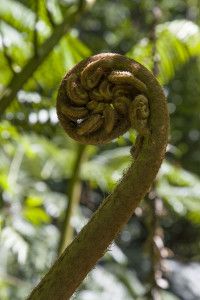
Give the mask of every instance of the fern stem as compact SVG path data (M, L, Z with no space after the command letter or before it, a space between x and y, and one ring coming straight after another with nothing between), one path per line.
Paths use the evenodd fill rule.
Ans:
M108 53L103 53L83 61L76 66L64 77L59 90L57 104L57 110L59 119L66 132L72 137L82 143L105 143L125 132L132 125L139 133L133 153L134 160L126 173L116 187L113 193L106 198L91 219L78 235L66 249L30 295L29 300L64 300L69 299L85 277L103 255L108 247L132 215L141 200L149 190L155 178L164 156L167 144L169 123L166 99L160 86L153 74L140 64L121 55ZM91 102L95 96L97 101L103 99L106 111L99 111L98 103ZM123 94L121 100L115 104L116 88L118 96ZM108 101L112 101L111 105L107 107ZM89 104L90 112L86 109ZM129 93L130 85L132 91ZM113 92L115 96L111 97Z

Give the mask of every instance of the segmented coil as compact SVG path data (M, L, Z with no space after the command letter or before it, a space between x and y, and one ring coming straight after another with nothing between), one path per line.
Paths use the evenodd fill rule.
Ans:
M81 62L68 72L65 76L60 86L57 101L57 113L61 124L69 136L82 143L93 144L106 143L124 133L131 127L137 130L140 135L146 135L149 130L148 123L149 111L148 94L146 84L137 77L137 73L140 65L134 61L118 54L105 53L93 56Z

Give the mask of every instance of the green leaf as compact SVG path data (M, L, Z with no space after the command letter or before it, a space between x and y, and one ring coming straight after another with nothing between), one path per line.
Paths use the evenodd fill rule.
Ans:
M36 207L25 207L22 212L24 218L33 224L38 225L38 226L47 223L49 223L51 218L50 217L44 210L44 209Z
M200 181L198 177L194 175L189 172L165 162L162 166L159 175L160 177L157 183L158 194L164 199L166 203L172 210L172 211L178 215L183 216L195 223L200 223Z
M6 174L0 174L0 185L3 190L8 191L9 189L9 187L8 178Z
M43 199L41 197L37 196L33 196L35 195L27 197L27 199L25 201L25 205L29 207L34 207L41 206L43 203Z
M24 32L31 31L34 26L34 21L35 17L33 12L22 4L16 1L8 0L1 0L0 3L0 16L2 20L3 20L18 30Z
M32 5L32 10L30 3L27 7L18 1L8 0L1 0L0 3L0 16L2 20L20 32L24 33L27 38L27 34L31 33L35 27L35 13L33 9L35 5ZM50 32L50 28L45 12L45 1L40 1L39 10L39 19L40 21L37 27L37 29L42 36L47 36ZM35 0L33 3L34 4Z
M192 57L200 55L200 30L198 26L194 23L190 21L186 20L177 20L168 22L161 24L156 27L156 34L157 38L156 45L157 53L159 60L159 74L158 79L162 84L166 84L174 75L176 70L180 68L184 64ZM151 42L148 38L144 38L135 46L128 52L128 56L145 65L147 68L152 69L153 64L152 53L152 48L153 46Z
M4 247L12 251L13 253L17 255L18 261L20 264L24 264L27 258L28 250L28 245L27 243L19 233L12 228L10 227L6 227L2 230L1 237L1 242Z
M123 172L128 166L130 162L130 147L120 147L118 148L102 152L89 161L83 163L82 168L81 174L81 178L85 180L89 180L91 184L95 187L95 186L99 186L103 191L111 191L115 186L117 182L122 176Z

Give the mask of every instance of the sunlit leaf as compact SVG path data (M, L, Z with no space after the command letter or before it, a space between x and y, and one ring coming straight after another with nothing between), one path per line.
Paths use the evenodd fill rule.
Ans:
M174 75L176 70L178 69L192 57L200 55L200 30L198 26L192 22L187 20L177 20L158 25L156 28L157 41L156 42L157 55L159 59L159 74L158 78L162 84L166 84ZM152 53L152 44L148 38L144 38L136 45L132 48L128 54L128 56L147 66L147 68L152 69L153 64Z
M34 207L41 206L43 203L43 199L41 197L37 196L36 196L32 195L34 196L29 196L25 201L26 206L30 207Z
M10 250L15 254L17 255L18 261L20 264L24 264L26 262L28 251L28 246L27 242L23 239L21 235L19 235L17 231L10 227L6 227L2 230L1 237L1 242L3 246Z
M106 191L110 191L113 189L117 182L122 176L124 169L126 169L130 163L130 147L120 147L118 148L101 152L101 153L89 161L83 163L82 170L81 175L82 173L82 179L90 181L93 186L99 186L102 190Z
M34 30L33 29L35 24L35 15L34 11L30 9L30 5L29 3L29 7L25 6L21 3L19 1L7 0L1 0L0 5L0 17L11 26L19 31L23 33L29 33ZM38 30L42 32L43 36L44 35L49 33L49 28L47 24L42 21L40 21L40 26L38 26Z
M23 210L23 215L25 219L36 225L41 225L45 223L49 223L50 222L50 218L48 214L44 211L44 209L37 207L25 207Z
M166 163L162 165L160 172L160 177L157 186L159 195L161 196L175 213L181 216L183 216L189 219L195 223L200 223L200 180L195 176L188 172L184 170Z

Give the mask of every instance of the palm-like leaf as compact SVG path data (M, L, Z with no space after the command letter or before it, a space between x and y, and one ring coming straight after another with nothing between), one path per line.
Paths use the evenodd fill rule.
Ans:
M167 84L168 81L174 77L175 71L179 68L191 58L200 55L200 30L198 26L192 22L187 20L177 20L161 24L156 27L156 33L157 39L156 44L157 50L157 54L159 61L159 74L158 78L162 84ZM127 55L146 65L147 68L152 69L152 63L153 65L152 56L152 42L148 38L144 38L136 45L131 49Z

